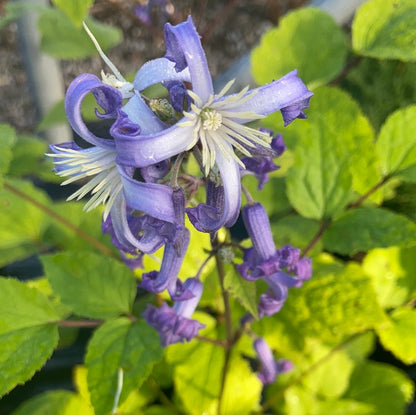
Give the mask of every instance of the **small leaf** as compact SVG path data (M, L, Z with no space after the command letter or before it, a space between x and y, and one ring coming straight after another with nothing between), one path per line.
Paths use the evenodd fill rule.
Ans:
M10 163L12 159L12 150L11 150L14 145L16 141L16 135L14 130L10 125L0 124L0 187L3 182L3 176L8 170Z
M412 401L414 390L413 382L399 369L389 365L375 362L366 362L356 367L351 377L349 390L345 394L344 398L354 400L372 405L373 409L372 414L383 415L404 414L406 405Z
M179 349L183 358L180 363L176 364L174 370L174 382L176 391L184 407L184 413L192 415L199 415L202 413L217 413L219 391L220 391L222 369L224 362L224 350L214 344L202 342L191 342L191 344L170 346L169 352L173 352Z
M274 324L281 327L275 331L284 330L285 335L290 337L284 341L302 348L300 332L305 337L314 337L330 344L336 343L357 332L374 327L385 320L385 315L378 303L369 278L357 264L351 264L346 267L336 267L332 264L321 263L318 257L313 264L313 277L301 287L291 289L284 306L274 320ZM271 343L278 348L278 344ZM265 332L268 341L270 340Z
M324 233L323 242L325 249L342 254L351 255L358 252L380 247L387 247L395 245L404 246L411 246L416 244L416 224L405 217L381 208L357 208L348 211L341 215L333 222L328 230Z
M292 214L271 222L271 227L276 246L280 247L286 245L291 245L301 249L305 248L319 231L319 223L314 220L303 217L295 214ZM312 251L308 252L308 256L312 256L322 251L322 242L319 240Z
M87 380L92 402L96 415L106 415L111 411L116 393L119 374L123 376L123 386L120 399L120 404L126 399L131 391L137 389L149 375L154 364L162 358L162 350L157 332L142 321L132 323L129 319L120 318L105 323L95 331L88 345L85 363L88 370Z
M416 126L416 105L398 110L390 116L382 127L376 144L379 155L384 176L391 175L397 175L409 181L416 181L416 139L414 133Z
M374 142L374 133L368 120L362 112L358 103L343 91L332 87L322 87L315 90L308 113L308 119L293 123L283 129L285 142L289 149L294 152L294 161L288 173L287 193L292 204L303 216L315 219L327 210L337 212L349 196L347 183L352 183L352 190L362 195L366 193L381 180L381 173L377 154ZM284 127L275 112L269 116L261 123L266 127L279 131ZM381 202L382 191L376 191L368 198L377 203ZM312 154L305 150L306 146Z
M414 271L416 268L416 247L408 248L391 247L383 249L375 249L369 252L364 259L362 265L365 272L370 277L380 305L385 308L394 308L402 305L416 295L416 280L414 277Z
M362 5L358 10L353 21L352 32L352 45L356 53L367 56L383 59L399 59L405 61L416 61L416 35L414 28L416 25L416 3L412 0L371 0Z
M290 12L279 21L279 26L270 30L263 36L260 46L253 51L252 58L253 75L257 83L264 84L280 78L294 69L298 69L300 77L311 87L325 84L335 77L343 68L347 50L343 33L331 16L318 8L309 7Z
M55 293L59 295L63 303L71 307L77 315L93 318L108 318L130 312L136 292L136 280L130 270L124 265L111 258L85 252L65 252L41 257L46 275Z
M85 18L88 13L89 8L91 7L95 0L52 0L53 3L67 15L75 26L80 27L82 26L82 22Z
M313 364L319 363L316 368L311 374L305 376L302 382L308 390L314 391L317 396L324 397L328 399L333 399L341 397L348 387L351 374L354 368L355 363L345 350L339 350L335 353L331 353L332 349L315 341L310 341L307 345L308 357L310 360L308 367L313 367Z
M62 390L55 390L53 391L49 391L36 396L28 400L18 407L11 415L44 415L48 414L59 415L73 415L77 414L82 415L94 415L91 407L78 395L70 391Z
M0 191L0 266L4 265L16 260L26 258L39 250L39 245L45 230L49 223L49 218L45 212L31 202L26 200L9 189L3 188ZM20 180L12 179L8 179L6 184L21 193L34 199L38 202L47 206L52 203L46 193L35 187L30 183Z
M224 280L224 287L231 295L235 299L251 314L258 320L256 289L255 282L245 280L236 270L234 266L228 266Z
M67 220L74 226L86 232L98 241L112 249L112 246L107 235L103 235L101 228L102 211L95 209L89 212L83 210L85 202L69 201L55 202L51 208L59 215ZM49 245L59 248L60 250L79 251L92 251L96 252L97 248L87 241L76 234L73 229L69 228L60 222L56 221L52 221L50 225L47 229L43 237L43 241ZM115 249L112 250L116 253Z
M378 131L388 115L399 108L403 108L416 102L416 85L414 81L416 77L416 63L407 63L399 61L392 61L364 58L360 62L347 76L340 84L360 105L363 111L369 118L373 126Z
M416 310L404 307L394 310L390 316L392 322L381 325L377 328L377 333L384 348L391 351L394 355L408 365L416 363Z
M287 128L290 137L297 136L295 144L290 140L286 140L290 146L294 146L294 162L288 173L287 180L287 194L292 204L301 215L313 219L319 219L331 217L341 212L344 207L351 201L352 195L351 186L359 193L364 194L380 181L380 174L373 139L373 132L368 121L363 115L358 105L345 93L335 88L321 87L315 93L309 114L309 119L292 125Z
M56 322L59 318L50 302L41 292L14 279L0 278L0 370L1 374L0 381L0 397L19 384L23 383L32 377L36 371L40 369L51 355L58 342L58 331Z
M91 56L97 53L95 47L83 28L79 28L75 27L66 15L61 11L57 9L50 9L41 15L38 22L39 30L42 36L41 41L41 47L44 52L59 59L79 59ZM93 34L104 51L119 44L122 39L122 35L119 29L100 23L91 18L87 18L86 23Z
M37 137L29 135L19 135L13 149L13 159L10 164L8 175L11 176L21 178L25 176L38 176L39 170L43 170L44 172L52 170L52 165L48 165L45 162L45 154L47 151L47 143Z
M224 388L223 398L221 404L221 413L229 415L241 415L250 414L259 407L263 386L255 373L250 368L248 361L242 358L240 354L234 353L230 361L226 381Z

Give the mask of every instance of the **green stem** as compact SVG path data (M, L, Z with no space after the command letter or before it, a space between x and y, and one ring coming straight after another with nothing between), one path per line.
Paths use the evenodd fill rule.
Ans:
M213 251L217 253L215 253L216 264L219 280L222 295L224 306L224 313L226 334L226 338L224 362L222 370L221 384L220 389L218 404L218 415L221 415L221 407L223 399L225 388L226 378L230 361L231 354L233 343L234 338L232 328L232 319L229 295L225 288L224 284L225 274L223 263L217 252L219 247L218 240L215 238L213 242Z
M121 259L113 253L109 248L93 237L78 227L74 225L65 218L46 206L35 199L28 195L6 182L4 184L4 188L26 201L30 203L64 226L72 231L77 235L96 248L100 251L106 256L110 256L119 260Z
M60 327L64 327L85 328L92 328L100 326L104 322L100 320L83 320L79 321L71 320L62 320L57 322Z

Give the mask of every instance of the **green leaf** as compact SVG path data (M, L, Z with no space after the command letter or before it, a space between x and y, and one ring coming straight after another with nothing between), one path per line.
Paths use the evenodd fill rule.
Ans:
M311 87L325 84L335 77L343 68L347 51L343 32L329 14L317 8L309 7L290 12L279 21L279 26L270 30L263 36L260 46L254 49L251 59L254 77L257 83L264 84L280 78L294 69L298 69L300 77Z
M50 200L44 192L34 187L31 183L20 180L13 179L9 179L6 184L22 194L22 198L10 190L5 188L0 189L0 266L4 265L16 260L26 258L38 251L41 244L42 236L50 220L46 213L36 206L31 202L24 199L24 194L34 199L38 202L47 206L51 204Z
M393 247L384 249L375 249L369 252L364 259L362 265L365 272L371 279L380 305L385 308L393 308L402 305L416 294L416 281L414 277L414 271L416 268L416 248L406 248Z
M385 320L385 316L378 303L369 278L358 265L352 263L346 267L335 267L331 264L320 263L319 258L313 262L313 277L300 288L290 289L287 301L275 320L275 325L283 325L288 335L297 336L301 333L305 336L320 338L322 342L334 344L357 332L371 328ZM293 339L292 343L299 343L299 339Z
M340 84L360 105L364 112L369 118L373 126L378 130L384 122L388 115L399 108L403 108L416 102L416 85L414 81L416 77L416 63L406 63L399 61L381 61L376 59L364 58L360 62L347 76Z
M390 116L382 127L377 142L377 149L380 157L383 174L384 176L391 175L397 175L409 181L416 181L416 140L414 133L416 126L416 105L398 110Z
M358 10L353 21L352 32L352 43L354 51L361 55L384 59L397 59L405 61L416 61L416 33L414 29L416 26L416 5L414 0L371 0L362 5Z
M47 12L43 13L39 19L38 24L41 35L41 47L44 52L54 57L61 59L81 59L93 55L97 53L95 47L83 28L79 28L75 27L66 15L58 9L49 9ZM122 35L119 29L97 22L91 18L87 18L86 23L93 34L104 51L118 45L122 40Z
M344 397L345 398L354 400L372 405L373 409L373 414L381 415L404 414L406 404L410 403L412 399L414 391L414 386L412 381L399 369L389 365L375 362L368 362L357 366L351 377L350 386Z
M10 125L0 124L0 184L1 187L3 183L3 179L2 175L8 172L10 163L12 159L12 148L16 141L16 134L14 130Z
M28 400L18 407L11 415L44 415L48 414L59 415L73 415L77 414L82 415L94 415L92 408L88 406L86 402L78 395L70 391L62 390L55 390L53 391L49 391L36 396Z
M244 176L243 180L244 186L248 189L254 200L260 201L270 216L279 216L287 212L293 210L286 195L286 182L283 178L275 177L272 175L262 191L257 189L258 181L254 176Z
M174 381L176 392L184 407L184 413L192 415L198 415L205 413L213 415L217 413L218 403L218 398L220 389L222 368L224 361L224 350L216 345L209 343L195 341L185 345L171 346L169 352L174 352L180 347L181 355L185 357L174 367Z
M58 332L56 322L59 318L50 302L41 292L14 279L0 278L0 369L1 373L0 382L0 397L19 384L23 383L32 377L36 371L40 369L51 355L58 342Z
M30 135L19 135L13 148L13 159L10 164L8 175L13 177L36 176L38 177L39 170L49 171L52 170L52 165L47 165L45 162L45 154L48 147L46 141Z
M55 293L59 295L63 303L71 307L74 312L81 316L93 318L110 318L121 314L130 312L136 292L136 280L132 272L123 264L112 258L87 252L65 252L41 257L46 275Z
M111 244L108 235L103 235L101 228L102 213L101 209L95 209L89 212L83 210L85 202L81 201L79 202L73 201L69 202L65 201L55 203L51 208L58 214L69 222L74 226L87 233L98 241L105 245L116 253L117 252ZM45 233L43 238L44 242L51 246L57 247L61 250L80 251L91 251L96 252L97 248L87 241L79 236L74 231L58 221L52 221Z
M377 333L384 348L391 351L396 357L408 365L416 363L416 310L406 307L402 307L393 311L390 316L391 320L390 322L377 327Z
M224 285L225 289L229 292L231 296L241 304L245 309L257 319L258 319L257 304L256 290L256 286L254 282L245 280L237 271L233 265L228 265L226 270L226 274L224 280Z
M108 414L113 407L120 373L123 378L123 385L120 400L120 404L126 399L131 391L137 389L149 375L154 364L162 358L162 350L157 332L143 321L132 322L126 318L119 318L105 323L95 331L88 345L85 362L88 370L88 385L96 415Z
M319 224L314 220L303 217L295 214L292 214L271 222L271 227L275 242L278 247L286 245L291 245L304 250L317 233L319 229ZM308 254L309 257L322 251L322 243L320 239L312 250Z
M334 88L322 87L316 91L309 115L309 119L289 126L287 130L290 137L294 136L298 137L294 149L294 162L288 173L287 182L287 194L293 206L303 216L314 219L328 218L337 214L350 202L352 197L351 186L360 194L364 194L381 179L378 169L378 162L373 141L373 132L368 121L363 115L356 102L343 92ZM287 140L288 145L294 146L291 140Z
M329 414L334 415L375 415L374 408L370 404L359 402L349 399L337 399L339 400L334 400L322 401L318 402L314 410L313 415L327 415Z
M89 8L91 7L95 0L52 0L52 2L70 18L73 24L77 27L82 27L82 21L84 20L88 13Z
M416 224L405 217L381 208L357 208L348 211L339 216L331 225L323 235L323 242L325 249L342 254L351 255L358 252L380 247L387 247L395 245L404 246L411 246L416 244Z
M240 415L251 414L254 410L259 409L261 394L263 387L257 376L250 368L248 361L242 358L240 354L233 353L229 365L221 406L221 413L229 415Z

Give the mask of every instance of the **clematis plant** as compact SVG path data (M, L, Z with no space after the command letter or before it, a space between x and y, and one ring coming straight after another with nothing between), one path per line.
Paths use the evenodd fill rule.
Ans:
M279 80L251 90L247 87L238 93L229 93L232 81L216 94L201 42L191 17L185 22L174 26L165 24L166 56L145 63L137 73L132 83L126 81L114 65L104 54L90 31L86 28L101 55L113 73L102 75L102 80L91 74L82 74L72 82L66 94L65 107L68 119L75 132L88 143L90 147L82 148L72 142L51 146L50 156L54 159L56 173L66 178L65 184L80 180L88 180L70 198L80 199L90 193L90 198L85 207L86 211L104 204L102 230L111 235L111 242L119 249L126 264L132 268L143 267L142 257L165 246L160 270L145 270L141 276L140 288L152 293L168 292L172 307L165 302L160 308L149 304L142 315L147 323L158 331L163 346L193 339L205 325L192 318L203 292L203 283L200 277L202 269L183 283L178 277L190 243L190 233L186 226L185 213L196 231L210 233L213 248L206 261L215 256L220 274L222 268L220 250L231 247L230 238L218 239L217 230L233 227L239 215L241 206L241 177L253 173L259 180L259 189L264 188L270 172L278 168L272 160L284 153L285 147L281 134L273 137L273 132L257 127L256 122L270 113L281 111L285 126L297 118L305 118L304 112L312 95L294 70ZM245 189L249 204L243 208L243 219L254 248L245 252L242 264L236 266L243 278L252 281L263 279L271 288L259 298L258 313L260 317L271 315L280 310L287 295L287 287L300 286L311 274L310 260L299 258L299 251L291 247L275 248L266 212L260 204L253 202ZM93 94L101 110L96 112L98 119L112 119L112 125L106 137L97 137L85 124L81 115L81 103L88 93ZM264 367L258 376L264 384L269 383L284 369L278 369L267 346L258 339L254 346ZM144 94L145 89L157 84L165 86L168 97L148 99ZM192 155L200 166L200 177L186 173L186 159ZM205 186L205 202L190 206L196 187ZM229 348L238 338L228 336ZM230 331L231 320L227 313L226 322ZM220 283L224 292L223 279L220 275Z

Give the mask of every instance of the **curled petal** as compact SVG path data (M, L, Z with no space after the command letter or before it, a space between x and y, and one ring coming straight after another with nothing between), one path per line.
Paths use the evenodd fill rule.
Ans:
M198 331L205 326L196 320L192 320L182 316L178 316L174 310L164 303L159 309L149 304L143 315L147 323L156 329L159 333L162 346L166 347L168 345L180 342L189 341L198 334Z
M270 83L248 92L247 94L252 94L251 98L247 99L244 103L233 108L229 107L229 111L238 112L253 112L257 114L266 115L276 111L286 109L285 124L300 116L300 118L305 118L302 109L309 107L309 100L313 94L306 86L297 74L297 70L294 70L278 80ZM297 111L294 110L297 105ZM247 122L251 120L244 120Z
M158 163L140 169L140 172L144 180L149 183L157 183L157 181L165 177L169 172L170 168L170 164L169 160L165 160Z
M259 318L261 318L265 316L270 316L280 311L284 304L285 300L286 299L277 299L272 296L265 293L260 296L260 300L258 306L258 310Z
M197 230L204 232L214 232L224 226L231 227L236 221L238 217L241 202L240 173L239 164L229 157L218 151L216 156L216 160L223 184L223 190L218 186L216 192L223 192L223 197L224 201L221 208L207 204L201 204L195 208L190 208L186 210L190 220ZM209 200L207 196L208 204Z
M95 76L91 74L82 74L75 79L70 85L65 96L65 109L68 120L76 133L86 141L94 145L109 149L114 149L115 145L113 141L95 136L87 127L82 119L81 110L81 104L86 95L92 92L95 96L99 105L103 108L104 113L98 115L102 118L116 118L118 111L122 104L122 97L120 92L115 88L103 83Z
M110 212L109 216L102 226L103 232L111 234L111 240L114 246L124 252L134 254L139 250L145 253L153 253L162 246L168 240L159 232L157 227L147 226L145 221L146 217L135 217L128 213L125 198L121 192L117 197Z
M121 134L114 134L118 155L117 159L120 164L138 167L144 167L161 162L189 149L196 143L192 135L192 126L186 127L174 126L157 133L148 135L143 135L135 139L129 137Z
M172 197L172 188L165 185L154 183L147 183L139 182L130 177L124 168L118 165L118 170L120 174L123 185L124 194L127 203L130 207L143 212L160 220L175 223L176 219L175 214Z
M195 320L190 320L198 304L202 294L203 286L201 282L195 278L188 278L183 285L183 290L191 295L187 298L181 301L175 301L173 308L168 307L164 302L159 310L153 306L149 305L143 314L143 316L148 323L159 331L162 345L165 346L178 342L189 341L198 334L198 331L205 326Z
M181 227L177 231L176 240L172 243L166 243L161 266L161 267L159 272L153 271L142 275L142 279L141 288L151 292L158 293L162 292L166 289L175 296L177 287L176 285L177 277L183 261L189 242L189 238L190 238L188 229Z
M183 70L188 67L193 90L201 99L204 102L208 101L210 95L213 94L213 88L211 76L208 67L205 54L202 48L199 35L195 27L190 15L186 22L173 26L168 23L165 27L166 58L175 63L175 68L178 72Z
M175 63L166 58L159 58L146 62L136 74L133 84L137 91L142 91L152 85L163 82L175 81L186 82L191 82L191 80L188 68L185 68L178 72L175 68Z
M122 108L122 110L128 117L131 122L140 126L141 132L142 135L155 133L164 130L166 126L150 109L138 93L136 92ZM120 137L131 140L136 141L133 137L129 137L129 135L122 132L115 131L112 133L113 137Z
M172 106L175 110L179 112L183 112L184 110L189 111L190 107L190 98L187 92L187 90L183 82L169 81L162 84L168 89L170 101ZM187 104L185 108L185 99Z
M276 361L269 346L263 338L258 338L253 345L261 365L261 369L258 373L258 377L264 385L272 383L275 381L277 376L282 373L292 369L293 365L289 360L283 359Z
M177 314L187 318L191 318L197 306L202 295L203 289L203 285L198 279L194 278L188 278L183 285L184 290L191 292L194 295L185 301L176 301L174 305L174 309Z

